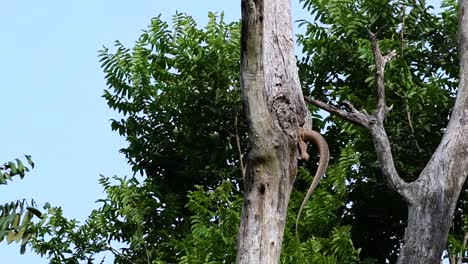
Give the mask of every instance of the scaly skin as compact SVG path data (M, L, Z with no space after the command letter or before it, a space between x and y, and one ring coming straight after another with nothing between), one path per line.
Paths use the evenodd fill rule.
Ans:
M317 132L312 130L303 130L302 127L300 131L301 135L301 139L299 143L299 146L301 154L301 158L307 161L309 157L308 153L306 152L307 148L306 142L310 142L316 145L320 155L319 164L312 183L302 203L297 216L295 230L296 236L299 240L298 229L298 224L303 210L308 201L318 185L328 166L329 160L329 148L327 143L323 137Z

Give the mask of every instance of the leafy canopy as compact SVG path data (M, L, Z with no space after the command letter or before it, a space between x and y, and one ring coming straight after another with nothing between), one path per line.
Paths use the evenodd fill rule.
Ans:
M393 107L385 123L397 169L404 179L410 181L416 179L438 145L447 124L457 85L458 72L457 35L457 21L454 1L444 1L441 14L435 14L432 6L427 6L425 1L404 0L392 1L370 0L301 0L302 5L313 15L311 21L301 20L301 25L306 27L306 34L297 37L304 53L299 63L300 77L306 94L341 108L343 100L349 100L357 109L369 112L375 109L375 66L367 31L376 32L383 54L396 50L398 54L386 67L385 76L386 98L388 105ZM326 137L331 147L332 154L350 143L360 155L359 162L352 166L356 177L348 178L348 205L343 215L344 221L352 226L352 237L357 247L362 248L362 256L376 259L378 263L395 262L402 239L406 218L406 206L400 198L388 191L381 175L372 141L368 133L333 116L327 116Z
M52 263L78 263L82 261L93 262L103 252L111 253L117 263L231 263L235 261L235 245L242 201L240 194L242 184L241 177L240 158L246 151L246 129L243 123L239 89L239 23L225 23L222 18L210 13L208 25L200 30L190 16L175 14L172 29L157 16L130 50L117 41L114 53L105 48L100 55L109 88L103 93L110 107L122 113L123 119L112 121L112 128L126 138L130 145L122 150L134 171L142 175L129 178L110 178L102 176L100 182L105 192L105 198L98 200L101 208L94 210L84 224L64 218L60 208L49 208L47 219L34 227L38 235L32 242L33 250L51 259ZM295 217L312 177L306 169L301 169L299 189L292 198L281 263L356 263L359 258L359 251L355 249L350 238L350 227L341 226L340 215L346 200L345 176L357 157L351 148L346 148L313 200L307 207L301 228L304 242L298 242L293 234Z
M100 252L109 252L115 259L115 263L212 263L235 262L235 244L241 201L239 194L242 189L241 159L246 149L246 130L239 97L239 23L225 23L221 16L210 13L208 25L200 30L192 18L183 14L173 16L172 27L156 16L131 49L116 41L115 50L104 48L100 56L108 87L103 94L110 108L122 113L122 119L112 121L112 128L127 139L129 145L121 150L134 171L142 176L101 178L100 182L106 197L98 201L100 205L83 224L64 218L59 208L49 208L47 219L35 226L38 235L32 242L33 249L57 263L93 262ZM305 93L337 106L347 98L360 110L374 110L374 63L367 35L368 30L377 32L384 53L396 49L400 55L387 66L386 81L388 103L395 105L386 122L398 170L408 180L416 178L438 143L448 119L455 92L457 64L455 5L453 1L444 1L445 9L436 15L423 1L343 0L302 0L303 6L311 12L313 21L300 21L307 29L306 34L297 37L304 53L299 62L300 76ZM301 239L296 241L293 230L297 211L312 179L309 171L315 171L315 162L306 163L298 172L296 189L291 198L281 258L281 263L381 263L395 260L403 233L406 210L404 203L387 189L382 180L371 141L366 132L331 116L321 117L311 108L318 119L314 121L315 129L323 130L331 148L332 165L304 212L304 218L300 221ZM454 249L462 248L459 243L464 203L460 203L451 244Z

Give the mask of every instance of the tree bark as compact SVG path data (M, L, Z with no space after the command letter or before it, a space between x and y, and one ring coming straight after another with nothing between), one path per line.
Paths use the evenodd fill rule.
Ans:
M430 191L434 193L417 204L408 206L408 222L404 237L404 242L403 246L400 250L399 258L397 263L441 263L441 255L445 248L450 226L452 222L453 212L457 199L450 198L436 191Z
M287 208L297 168L299 133L299 127L310 127L311 119L304 102L300 85L293 47L292 22L290 11L290 0L242 0L241 76L242 96L245 114L249 127L249 135L250 145L246 160L246 168L244 182L244 198L237 247L237 263L278 263L281 251L281 245L286 220Z
M312 98L305 98L311 103L327 111L370 130L373 140L382 173L389 187L403 197L408 205L408 221L397 264L439 264L446 245L449 231L460 192L468 174L468 21L464 14L468 9L468 0L459 0L459 43L460 65L460 78L455 105L444 135L436 151L416 181L407 183L399 176L394 164L389 141L384 128L384 120L386 115L391 109L385 105L384 68L386 63L394 56L395 52L382 56L376 36L369 33L376 64L377 110L371 115L359 111L349 102L344 102L349 110L345 111L331 106Z
M418 179L410 184L412 191L408 201L408 225L405 231L403 247L401 249L398 263L440 263L442 253L445 248L450 227L460 192L468 174L468 89L467 85L468 69L468 20L465 16L465 10L468 10L468 0L460 0L459 5L459 42L460 64L460 80L455 105L445 133L436 151Z

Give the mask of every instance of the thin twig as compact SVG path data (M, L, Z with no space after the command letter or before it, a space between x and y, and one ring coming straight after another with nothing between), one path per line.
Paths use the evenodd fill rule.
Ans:
M402 95L397 92L394 93L401 98L404 102L405 106L406 116L408 122L408 126L409 126L411 131L411 135L415 143L415 145L419 152L422 153L423 151L420 147L417 140L415 133L414 127L412 123L412 121L411 112L409 108L409 104L407 98L403 95Z
M458 258L457 264L462 264L463 258L464 260L464 255L463 253L468 241L468 232L465 232L463 241Z
M400 35L400 45L401 43L400 50L400 56L402 56L403 58L404 54L404 36L405 30L404 32L406 20L407 17L405 15L406 9L407 8L403 6L402 9L402 19Z

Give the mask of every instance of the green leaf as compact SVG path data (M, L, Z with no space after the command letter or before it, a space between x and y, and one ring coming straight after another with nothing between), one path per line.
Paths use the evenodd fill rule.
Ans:
M13 162L9 162L8 165L9 168L11 172L11 175L16 175L18 173L17 170L16 166Z
M30 155L25 155L25 156L27 160L29 165L33 168L34 168L34 161L33 163L32 159Z
M42 218L42 213L37 209L33 207L28 207L30 206L26 207L27 210L39 218Z

